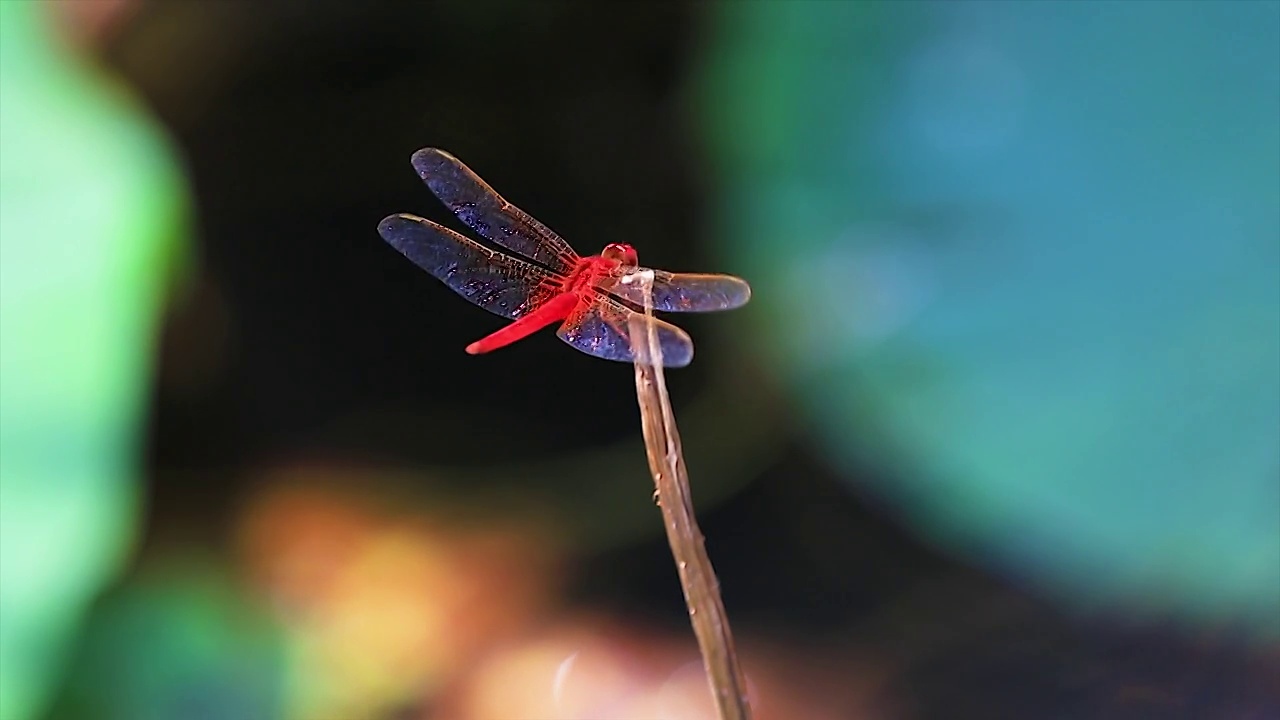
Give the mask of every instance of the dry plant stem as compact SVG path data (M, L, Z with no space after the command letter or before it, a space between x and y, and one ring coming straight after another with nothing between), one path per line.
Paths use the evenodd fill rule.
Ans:
M634 343L636 385L648 460L655 480L657 502L662 512L669 543L676 561L693 629L698 642L720 718L724 720L748 720L751 716L745 678L739 665L726 612L721 599L718 582L705 548L704 539L696 523L680 441L664 378L661 351L652 315L651 293L652 273L645 271L626 278L643 286L645 313L631 316L629 331Z

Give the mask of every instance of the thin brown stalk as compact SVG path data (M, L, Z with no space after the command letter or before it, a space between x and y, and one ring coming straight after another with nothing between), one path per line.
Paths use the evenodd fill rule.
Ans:
M629 328L634 347L636 387L648 460L655 481L657 502L663 515L666 532L677 566L690 617L719 715L722 720L749 720L751 712L745 679L738 661L727 615L720 595L718 581L705 549L704 538L697 525L680 440L663 373L662 356L652 312L651 291L653 276L651 271L641 271L624 279L642 287L645 313L632 315Z

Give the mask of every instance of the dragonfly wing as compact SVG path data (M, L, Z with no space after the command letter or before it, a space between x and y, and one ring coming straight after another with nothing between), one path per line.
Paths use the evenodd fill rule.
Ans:
M751 287L742 279L731 275L715 274L673 273L654 269L654 280L652 288L652 301L654 310L669 312L702 312L726 310L742 306L750 299ZM611 293L637 305L644 305L639 285L618 283L609 289Z
M625 362L633 362L635 357L632 345L628 323L633 311L610 299L601 297L599 302L593 303L570 316L556 333L559 338L580 351L604 359ZM664 367L684 367L692 361L693 343L689 335L679 328L654 317Z
M556 294L557 277L548 271L531 263L495 251L426 219L407 214L388 216L379 223L378 230L383 239L421 268L473 303L493 313L512 319L519 318L536 308Z
M457 158L446 152L432 147L418 150L412 157L412 164L434 195L467 225L480 235L489 240L557 271L568 272L576 263L578 256L565 240L536 220L504 199Z

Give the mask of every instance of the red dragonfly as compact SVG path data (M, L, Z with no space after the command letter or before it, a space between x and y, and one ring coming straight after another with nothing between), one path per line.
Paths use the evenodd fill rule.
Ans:
M386 242L472 303L515 322L465 347L469 354L485 353L505 346L559 321L558 337L578 350L608 360L633 362L628 321L632 314L643 309L639 286L622 282L624 276L637 270L637 254L629 244L609 243L598 256L581 257L561 237L501 197L457 158L439 149L427 148L414 153L411 163L432 192L477 234L521 257L482 245L431 221L409 214L394 214L382 220L377 229ZM751 287L742 279L724 274L687 274L654 270L651 302L655 310L677 312L719 311L739 307L748 301ZM690 363L694 347L688 334L674 325L654 318L664 366L681 367Z

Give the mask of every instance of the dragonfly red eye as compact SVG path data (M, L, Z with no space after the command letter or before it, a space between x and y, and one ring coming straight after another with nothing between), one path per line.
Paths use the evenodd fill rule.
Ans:
M634 267L638 265L638 257L636 252L632 246L622 243L611 243L602 250L601 256L607 259L616 261L626 267Z

